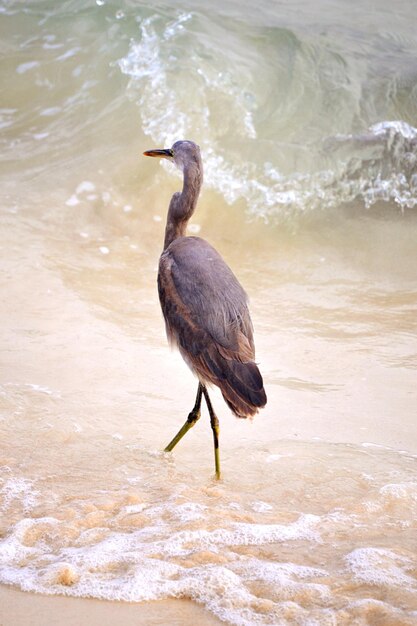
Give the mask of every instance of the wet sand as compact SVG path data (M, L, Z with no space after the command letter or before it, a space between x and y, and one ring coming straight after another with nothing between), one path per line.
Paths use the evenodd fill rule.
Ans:
M46 596L39 594L31 594L16 590L10 587L0 586L0 626L44 626L56 624L60 626L115 626L119 624L126 626L162 626L168 624L175 626L180 626L185 623L194 623L200 626L217 626L223 623L194 603L184 600L169 600L136 604L132 603L103 601L92 599L82 599L57 596Z

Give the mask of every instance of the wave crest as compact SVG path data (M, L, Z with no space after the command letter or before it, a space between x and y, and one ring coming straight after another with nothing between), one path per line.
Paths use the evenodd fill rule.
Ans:
M417 130L403 121L383 121L358 134L339 134L311 142L301 133L296 142L281 141L273 126L268 140L256 121L262 117L262 94L255 92L257 81L256 73L262 71L262 55L257 56L249 44L254 42L246 36L246 57L241 54L244 33L231 32L222 47L217 44L224 34L219 27L206 24L203 16L190 13L178 13L173 20L156 14L140 22L140 39L131 43L128 54L118 62L121 71L130 77L128 92L138 106L144 132L158 145L170 145L180 138L192 138L200 144L204 155L206 185L222 195L228 204L244 199L249 216L275 222L304 213L332 209L346 203L361 202L366 209L379 202L392 203L404 210L414 208L417 202ZM309 56L299 39L283 30L279 35L290 53ZM272 88L271 93L275 99L278 91ZM264 108L272 111L270 101ZM209 32L209 28L216 28L219 32ZM297 80L304 80L301 73Z

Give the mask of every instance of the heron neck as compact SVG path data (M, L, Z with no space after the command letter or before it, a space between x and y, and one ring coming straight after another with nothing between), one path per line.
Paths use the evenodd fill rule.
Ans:
M176 192L172 197L169 206L165 233L164 250L177 238L185 236L187 224L195 210L202 183L202 169L200 164L193 163L184 168L184 175L182 192Z

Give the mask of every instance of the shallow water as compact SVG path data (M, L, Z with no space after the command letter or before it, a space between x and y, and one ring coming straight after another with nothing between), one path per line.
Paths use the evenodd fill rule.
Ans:
M0 581L26 590L129 601L175 598L192 599L229 624L409 625L417 623L417 551L416 330L417 81L414 12L409 2L352 8L345 2L265 3L252 7L230 0L203 10L194 2L116 4L100 1L95 4L82 2L0 2L3 94L0 115L2 261L0 433ZM234 419L214 389L213 398L221 423L222 482L214 482L211 435L206 414L170 456L161 452L192 408L197 384L178 355L167 349L155 283L167 202L181 183L176 171L140 156L144 149L166 146L184 136L202 145L206 183L189 232L209 239L226 258L250 294L258 358L268 395L268 406L252 421Z

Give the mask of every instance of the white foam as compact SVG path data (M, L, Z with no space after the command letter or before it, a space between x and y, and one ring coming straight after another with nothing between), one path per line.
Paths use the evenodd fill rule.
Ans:
M73 194L66 200L65 204L68 206L75 206L79 204L81 202L75 194Z
M128 505L124 507L123 506L122 512L125 514L134 514L142 512L146 507L146 504L142 503L138 503L140 504Z
M415 579L407 574L407 570L414 571L415 565L411 560L390 550L379 548L368 547L366 548L359 548L348 554L345 558L347 565L358 581L368 584L385 587L397 586L401 587L405 586L412 590L417 590L417 584Z
M273 509L272 505L262 501L257 501L252 503L251 508L255 511L261 513L268 512L272 510Z
M253 546L297 540L311 543L320 540L319 527L332 520L331 516L303 515L293 522L285 524L225 523L222 528L191 530L185 526L200 521L204 527L211 514L210 508L198 502L186 501L178 504L173 496L169 501L151 506L145 502L123 506L110 525L116 527L118 522L138 513L150 524L128 532L119 532L107 527L80 528L80 535L60 533L67 523L51 517L20 520L0 542L0 582L18 585L22 589L46 593L140 602L170 598L187 598L202 604L219 618L235 625L244 626L276 624L332 624L337 620L330 574L326 568L284 561L263 559L237 550L240 546ZM374 585L390 585L391 576L395 586L406 585L414 590L410 561L391 551L369 548L355 550L346 557L347 568L357 580ZM56 536L61 536L58 548L49 544ZM349 601L353 609L360 612L360 606ZM258 589L269 589L265 598ZM341 601L336 599L336 606L341 607ZM345 519L345 529L350 521Z
M129 484L134 485L140 484L143 480L143 476L141 475L137 475L139 476L133 476L128 478L127 481Z
M41 110L40 113L41 116L54 116L60 113L62 109L60 108L62 107L48 107Z
M391 532L398 541L398 525L413 517L403 503L415 503L416 487L408 460L398 455L399 464L394 475L390 463L383 481L374 466L386 452L358 449L355 463L351 463L351 447L344 448L339 458L334 446L319 458L326 458L338 477L330 486L324 485L320 503L320 475L311 476L304 466L278 493L275 501L269 485L266 491L248 492L239 484L236 494L230 484L196 486L195 482L176 475L167 479L165 456L159 452L150 452L139 472L130 474L114 491L105 484L84 492L84 479L79 497L71 492L71 482L65 483L61 498L52 492L50 475L45 482L13 477L11 468L3 467L5 494L11 495L6 513L10 518L9 529L0 539L0 582L18 585L22 589L46 593L139 602L171 598L187 598L201 604L220 619L235 625L283 626L367 623L370 614L378 616L377 598L383 597L387 601L379 607L396 624L401 616L413 620L409 606L417 595L413 550L406 551L410 532L405 533L404 551L371 546L350 551L352 546L378 536L387 544ZM326 513L294 515L295 503L294 488L299 489L301 476L304 485L315 489L315 497L323 509L330 490L332 506ZM59 510L59 517L30 518L30 509L15 523L27 495L37 495L39 509ZM296 506L306 511L314 510L303 489ZM282 475L280 463L269 466L269 482ZM364 506L363 496L372 499L382 507L374 513ZM376 476L364 484L363 477L371 466ZM326 443L313 444L318 457ZM293 454L294 447L281 447L285 454ZM259 523L260 513L271 523ZM135 452L138 446L132 444L129 450ZM351 492L358 483L360 492ZM288 506L282 495L288 493ZM154 482L155 471L162 471ZM402 610L393 606L401 601ZM51 496L57 498L50 507ZM398 482L387 482L394 476ZM346 483L346 467L350 473Z
M39 66L41 64L37 61L31 61L17 65L16 72L19 74L23 74Z
M41 133L35 133L32 135L35 140L40 141L44 139L50 135L50 133L48 132L43 132Z
M271 463L281 459L286 458L293 456L295 456L291 453L286 453L288 454L271 454L266 457L266 461L267 463Z
M155 15L140 22L141 34L139 43L132 43L127 56L119 60L120 70L131 77L129 89L139 106L144 132L161 145L171 145L177 139L194 135L194 124L198 126L204 152L206 184L225 194L227 201L233 202L241 196L248 187L248 172L240 172L230 167L218 151L213 149L214 142L209 101L213 92L226 102L234 128L239 135L252 139L256 137L256 131L251 112L247 105L246 91L247 77L244 69L239 76L239 70L233 62L226 68L224 56L214 49L209 51L209 56L220 55L217 65L215 60L208 62L198 56L192 55L187 62L187 77L192 84L184 95L171 86L177 75L178 60L175 52L183 36L188 36L196 17L191 13L180 13L176 19L164 25L162 17ZM216 66L224 67L220 73Z
M28 532L36 526L43 525L56 526L58 520L48 517L43 518L39 518L35 521L31 519L22 519L15 525L12 532L0 542L0 563L2 567L0 569L0 582L19 584L23 583L19 569L24 563L30 562L40 555L40 551L38 546L25 545L26 539ZM47 550L46 545L43 551Z
M0 489L0 495L2 496L1 509L6 511L12 504L16 504L16 501L21 504L25 513L30 512L36 505L38 501L39 491L34 488L34 482L25 478L11 477L4 482Z
M59 397L61 395L60 394L46 386L32 383L28 383L25 385L34 391L51 396Z
M82 181L77 185L75 193L78 194L76 195L86 192L91 192L95 191L96 187L94 183L88 180L84 180L86 181Z
M301 597L315 598L315 601L328 601L331 597L330 588L325 584L316 582L315 579L320 579L328 576L328 572L323 569L308 567L291 563L270 563L262 561L258 559L252 559L234 565L234 571L239 572L246 581L261 581L275 589L275 595L282 601L297 601Z
M400 500L407 502L417 502L417 482L409 482L407 483L396 483L388 484L384 486L380 489L380 494L385 498Z
M220 528L210 531L205 530L183 531L172 534L164 543L164 551L171 556L189 554L196 550L216 549L221 546L230 545L236 546L259 545L275 542L292 541L302 539L306 539L310 541L321 541L320 534L316 528L320 520L319 516L309 514L300 516L296 521L290 524L263 524L235 523L229 528Z
M402 136L407 139L413 139L417 138L417 129L411 126L405 122L401 120L397 120L395 121L385 121L372 125L369 129L373 134L378 135L385 135L390 132L398 133Z
M76 55L80 50L80 48L79 47L75 47L73 48L68 50L61 55L56 58L57 61L63 61Z
M198 503L192 502L187 502L182 504L175 507L173 513L180 521L184 522L188 522L203 519L204 517L204 512L206 511L207 507Z

